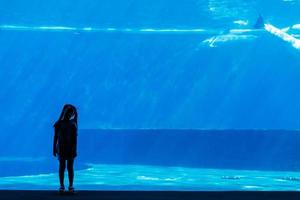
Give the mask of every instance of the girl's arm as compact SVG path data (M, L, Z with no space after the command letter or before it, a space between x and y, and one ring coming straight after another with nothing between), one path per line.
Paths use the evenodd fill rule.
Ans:
M53 154L56 158L57 151L56 147L58 139L57 131L57 127L55 127L55 131L53 143Z
M73 138L74 136L73 141L73 153L76 158L77 155L77 131L78 133L77 127L78 126L74 125L74 133Z
M74 145L75 157L77 156L77 129L76 127L76 132L74 141Z

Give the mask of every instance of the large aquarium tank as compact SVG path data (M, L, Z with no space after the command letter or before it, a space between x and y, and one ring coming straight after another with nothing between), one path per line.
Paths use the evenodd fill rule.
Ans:
M300 0L125 0L53 0L49 1L35 0L0 0L0 189L59 189L58 160L51 155L54 132L53 125L58 118L64 104L71 103L78 108L78 156L75 161L75 176L74 185L77 190L174 190L210 191L249 190L262 191L300 190Z

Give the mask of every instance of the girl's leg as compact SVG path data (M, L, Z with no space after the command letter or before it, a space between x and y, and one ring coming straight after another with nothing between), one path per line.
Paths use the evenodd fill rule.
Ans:
M62 159L61 159L59 161L59 172L60 186L63 187L64 187L64 174L66 166L66 160Z
M67 162L68 175L69 179L69 187L73 187L74 171L74 166L73 168L74 163L74 159L69 159Z

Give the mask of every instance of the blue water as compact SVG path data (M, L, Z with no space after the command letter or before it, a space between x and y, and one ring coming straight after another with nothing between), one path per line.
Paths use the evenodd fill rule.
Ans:
M76 169L75 186L82 189L188 190L295 190L299 188L300 166L298 148L300 139L298 135L300 114L300 0L246 0L191 0L187 1L115 0L42 1L0 0L0 111L0 189L51 189L57 187L57 161L51 157L53 130L52 126L65 103L71 103L77 106L79 115L79 145ZM251 28L260 14L264 17L265 25L259 31Z

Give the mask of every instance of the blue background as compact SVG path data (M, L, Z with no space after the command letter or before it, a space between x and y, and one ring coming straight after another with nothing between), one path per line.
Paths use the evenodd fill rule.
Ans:
M53 131L52 125L58 117L64 103L72 103L78 107L79 119L79 135L82 155L87 156L79 158L90 161L123 163L111 150L104 153L111 159L103 158L96 149L88 149L96 141L104 147L109 138L100 138L104 129L172 129L165 138L157 137L157 141L172 141L182 137L176 130L181 129L204 129L208 130L223 129L247 129L298 130L300 115L300 51L270 34L262 34L255 41L238 41L226 43L214 49L200 43L212 35L198 34L166 34L87 33L36 31L14 31L0 30L0 124L0 157L29 156L51 156ZM174 1L168 0L103 0L99 1L85 0L44 1L40 0L0 0L0 24L5 25L94 27L103 28L166 28L189 29L200 28L224 30L235 27L233 20L247 20L253 25L259 13L263 15L266 21L283 28L299 23L300 1L247 1L235 0L227 1L205 0ZM150 164L202 166L271 169L272 160L263 166L258 165L259 161L242 165L242 159L236 159L230 164L212 163L207 165L186 153L185 162L177 157L174 148L167 159L161 158L161 162L147 159ZM271 141L272 146L285 147L297 138L297 134L284 134L284 138L289 142L277 146L282 139L265 138L257 136L244 154L253 152L258 141ZM141 150L142 145L122 153L124 163L133 162L145 162L135 157L130 157ZM199 142L193 143L194 150L202 144L196 133L184 139ZM274 169L295 169L296 155L283 167ZM148 150L166 152L169 148L163 145ZM235 137L223 137L223 144L230 144ZM263 155L261 150L254 155L259 155L262 160L273 154ZM183 150L185 146L178 145L176 148ZM209 162L209 156L202 159ZM216 133L211 130L211 138ZM296 149L288 152L296 154Z

